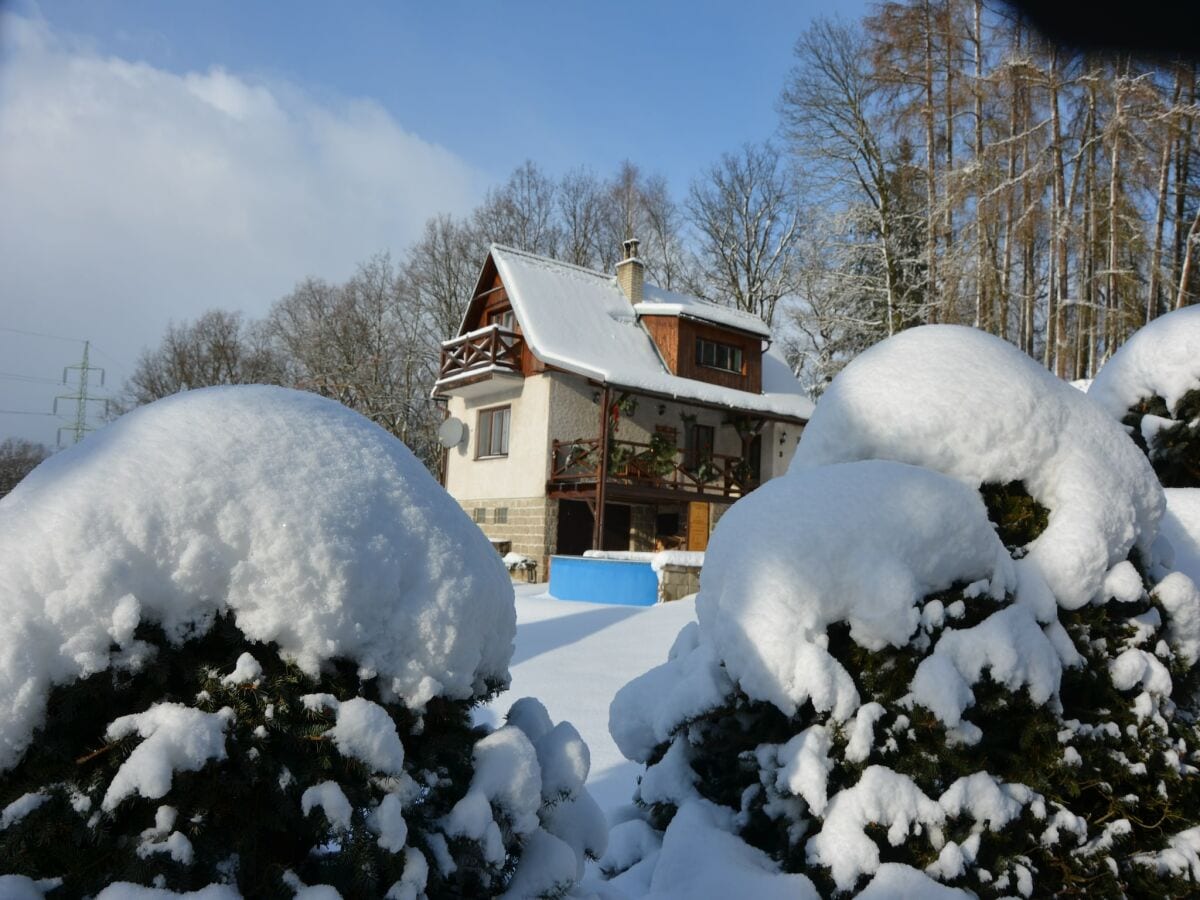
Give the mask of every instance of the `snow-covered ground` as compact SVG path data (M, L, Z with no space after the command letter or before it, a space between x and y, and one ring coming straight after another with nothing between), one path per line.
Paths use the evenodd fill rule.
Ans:
M644 768L623 758L608 732L609 705L616 691L636 676L666 661L668 652L681 627L696 618L694 601L689 599L643 608L604 605L554 599L546 593L547 585L516 585L517 635L511 670L512 688L478 713L479 719L501 724L503 714L516 699L527 696L538 696L554 721L565 719L576 727L591 750L592 767L587 786L605 813L631 801L637 777Z

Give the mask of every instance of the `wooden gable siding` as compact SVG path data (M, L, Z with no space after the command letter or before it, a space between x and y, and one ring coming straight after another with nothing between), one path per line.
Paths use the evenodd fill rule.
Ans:
M754 393L762 393L762 340L757 337L684 317L659 315L645 315L641 319L671 372L687 378ZM698 364L696 357L696 345L697 337L736 347L742 350L743 363L741 374L726 371Z
M488 262L476 290L476 294L469 306L461 331L464 334L485 326L491 313L512 307L502 280L489 256ZM521 348L521 372L526 377L546 371L545 367L534 355L526 342L522 341ZM519 335L524 335L514 310L514 332Z
M643 316L640 320L644 325L654 341L669 370L673 373L678 373L679 355L679 320L678 316Z

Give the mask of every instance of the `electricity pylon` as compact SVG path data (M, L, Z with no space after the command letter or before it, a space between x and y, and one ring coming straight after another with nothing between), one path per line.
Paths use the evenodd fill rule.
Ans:
M57 396L54 401L53 414L58 415L58 405L60 400L75 402L74 421L71 425L60 427L57 432L57 445L63 447L62 435L65 430L72 434L72 444L77 444L92 427L87 424L88 403L103 402L107 411L109 401L104 398L90 396L88 392L90 373L99 372L100 377L99 384L103 387L105 380L105 369L89 365L89 351L90 341L84 341L83 356L80 364L64 367L62 384L70 384L68 373L72 371L78 371L77 393Z

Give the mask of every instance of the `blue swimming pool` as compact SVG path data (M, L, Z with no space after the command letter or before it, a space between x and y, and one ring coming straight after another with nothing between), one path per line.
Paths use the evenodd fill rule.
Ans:
M557 599L635 606L652 606L658 601L658 578L649 561L638 561L570 556L551 556L549 594Z

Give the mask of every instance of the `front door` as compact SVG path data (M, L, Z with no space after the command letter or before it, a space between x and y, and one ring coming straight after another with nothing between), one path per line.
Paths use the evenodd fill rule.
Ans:
M687 547L688 551L702 551L706 550L709 534L709 523L710 505L705 502L689 502L688 508Z

